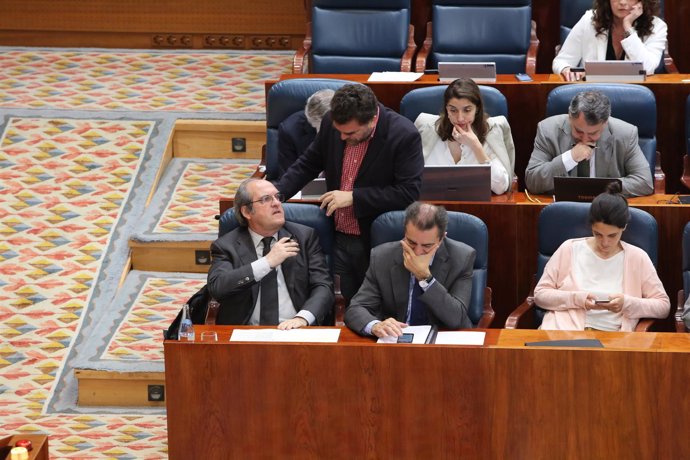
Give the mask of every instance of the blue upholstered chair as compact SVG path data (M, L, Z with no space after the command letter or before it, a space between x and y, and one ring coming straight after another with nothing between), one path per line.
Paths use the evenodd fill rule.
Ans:
M410 91L404 95L400 103L400 113L407 118L414 122L420 113L439 114L443 108L443 95L448 85L436 85L415 89ZM502 115L508 118L508 109L506 97L498 89L488 86L478 85L480 90L485 112L490 116L497 116Z
M416 60L416 70L420 71L426 68L437 68L439 62L496 62L497 73L502 74L525 72L529 74L536 74L536 59L539 43L536 34L536 23L531 20L531 0L432 0L432 21L427 24L426 38Z
M687 332L683 319L684 306L690 292L690 222L684 226L682 245L682 276L683 288L678 292L677 299L677 307L675 315L676 332Z
M317 91L324 89L331 89L336 90L342 86L352 82L347 80L327 79L305 79L304 78L283 80L271 86L267 96L266 120L267 128L267 137L263 155L262 166L267 179L272 180L277 179L280 175L280 168L278 156L278 127L283 121L295 112L303 111L308 98Z
M312 227L317 233L321 247L332 273L333 273L333 259L335 232L333 219L326 216L323 210L317 205L297 203L283 203L283 207L286 221L293 222ZM218 236L222 236L240 226L235 216L234 208L229 208L220 218ZM339 293L339 286L336 279L336 302L334 316L325 319L324 324L333 324L334 320L338 319L341 324L344 311L344 300Z
M528 327L536 328L541 325L545 312L533 302L535 282L540 279L547 263L551 257L564 241L573 238L591 236L592 232L589 217L590 203L556 202L547 206L541 211L538 222L538 240L537 271L527 299L506 320L505 328ZM626 242L641 248L647 253L656 268L658 256L658 236L657 223L654 217L645 211L631 206L630 210L631 218L621 239ZM653 320L643 319L637 324L636 331L646 331L651 325Z
M560 44L556 46L556 54L558 54L561 46L576 23L577 23L587 10L592 9L593 4L592 0L565 0L560 2ZM673 59L668 52L668 43L658 66L654 73L679 73ZM664 18L664 2L661 0L659 17Z
M412 59L416 50L414 39L414 29L410 22L411 9L409 0L312 0L311 21L307 26L307 34L301 49L296 52L293 63L293 73L317 73L366 74L378 71L412 71ZM308 58L308 70L305 62Z
M611 103L611 116L627 122L638 128L639 145L650 166L650 170L654 181L655 193L665 193L665 178L657 158L661 154L657 153L656 127L656 100L653 92L648 88L640 85L619 83L603 84L587 84L565 85L559 86L550 91L547 98L546 111L546 117L550 116L568 113L568 109L571 99L580 92L587 91L599 91L607 95Z
M468 312L473 325L482 328L488 328L495 315L491 305L491 288L487 287L488 269L488 230L483 221L476 217L465 213L457 212L448 212L448 218L447 237L462 242L474 248L476 252L472 283L472 292ZM372 248L386 242L399 241L404 237L404 211L389 211L377 217L372 225L371 232Z

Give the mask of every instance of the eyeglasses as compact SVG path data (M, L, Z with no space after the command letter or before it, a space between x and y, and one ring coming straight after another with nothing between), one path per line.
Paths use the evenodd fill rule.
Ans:
M278 202L282 202L284 201L284 197L282 193L277 193L273 195L266 195L262 196L258 199L250 202L250 204L256 203L260 203L263 205L271 203L273 199L277 200Z

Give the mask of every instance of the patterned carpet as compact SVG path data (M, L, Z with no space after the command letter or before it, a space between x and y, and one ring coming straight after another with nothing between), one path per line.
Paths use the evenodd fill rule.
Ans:
M128 238L140 231L146 203L174 118L184 111L191 117L264 116L263 80L277 77L288 67L289 55L259 56L235 53L161 53L0 49L0 254L0 437L15 433L49 433L51 458L166 459L167 434L164 412L104 408L74 411L74 389L65 363L93 358L131 368L143 360L161 365L160 324L168 324L177 309L175 299L185 298L202 286L204 277L147 273L127 291L118 292L118 281L126 260ZM234 182L254 168L225 162L187 161L170 201L154 222L156 234L195 234L207 239L217 230L212 215L217 213L217 196L234 192ZM111 331L107 336L92 333L102 330ZM236 179L228 179L231 169Z

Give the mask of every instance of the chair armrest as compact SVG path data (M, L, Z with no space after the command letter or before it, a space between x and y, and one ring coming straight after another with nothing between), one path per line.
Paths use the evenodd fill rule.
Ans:
M529 75L533 76L536 74L537 56L539 45L539 40L537 36L537 26L535 21L531 19L531 29L530 44L527 55L526 60L525 72Z
M527 328L526 324L529 320L524 315L535 307L533 297L529 297L511 313L506 320L504 328L506 329L510 329ZM528 327L533 328L534 324L533 323Z
M402 57L401 62L401 72L411 72L413 69L412 65L414 55L417 49L416 44L414 40L414 26L409 24L408 31L408 44L405 52Z
M427 21L426 35L421 49L418 51L415 64L415 72L423 72L426 68L426 64L428 56L432 46L432 23Z
M335 274L334 279L335 305L334 304L335 312L335 326L344 326L344 315L346 307L346 303L341 291L340 280L339 275Z
M306 35L301 48L297 50L293 59L293 65L292 74L302 74L307 73L307 69L304 61L308 57L311 47L312 40L311 29L311 21L307 25L307 30Z
M661 153L657 150L656 155L654 178L654 193L659 194L664 194L666 189L665 186L665 180L666 176L662 169L661 164Z
M665 69L667 73L671 74L671 73L675 74L679 73L678 69L675 64L673 59L670 55L668 51L668 44L667 42L663 55L663 60Z
M485 287L485 291L483 311L482 315L478 323L477 328L489 328L495 317L495 312L492 307L492 291L490 287Z
M265 143L262 147L262 153L260 162L255 171L251 176L253 178L258 178L260 179L265 177L266 175L266 147Z
M684 307L685 299L684 290L678 290L676 310L674 314L675 330L677 332L687 332L683 318Z
M680 180L682 184L686 187L690 188L690 158L686 153L683 157L683 170L682 175Z
M635 332L648 332L653 325L655 324L655 320L653 319L645 318L647 319L642 319L640 320L635 328Z

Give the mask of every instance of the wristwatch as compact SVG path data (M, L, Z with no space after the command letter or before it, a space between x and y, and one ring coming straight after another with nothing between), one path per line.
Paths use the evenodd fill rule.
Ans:
M631 36L633 31L632 27L631 29L624 30L624 38L627 38Z
M419 283L420 287L424 290L426 290L434 279L433 275L430 275L429 277L423 280L420 280Z

